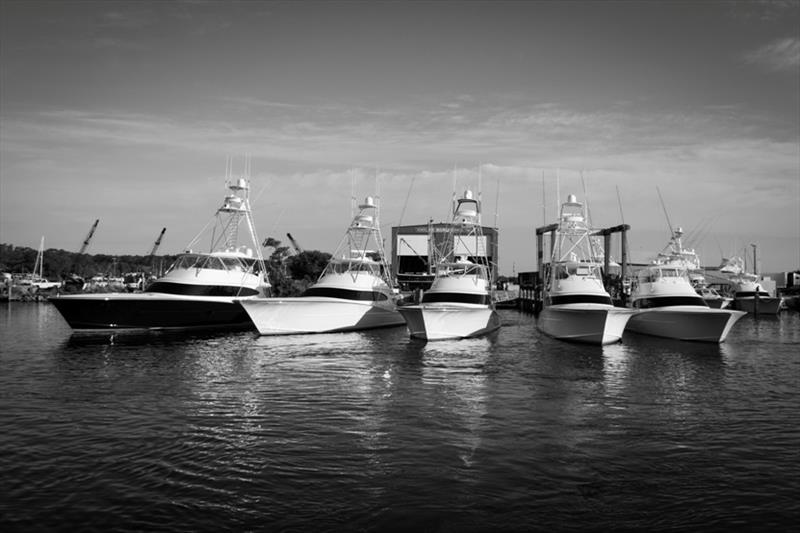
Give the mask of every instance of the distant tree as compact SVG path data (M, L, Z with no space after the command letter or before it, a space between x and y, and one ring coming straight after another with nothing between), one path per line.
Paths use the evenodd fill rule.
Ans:
M291 275L292 279L297 280L311 282L315 282L319 277L327 265L331 258L331 254L315 250L307 250L288 258L288 269Z
M285 246L280 246L282 242L269 236L264 242L264 246L273 248L272 253L266 258L265 263L269 280L272 288L272 292L273 296L291 296L295 295L294 288L286 269L286 260L289 255L289 248Z

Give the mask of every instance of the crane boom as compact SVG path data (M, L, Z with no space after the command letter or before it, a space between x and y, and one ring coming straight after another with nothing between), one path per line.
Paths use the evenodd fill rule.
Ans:
M100 220L96 219L90 230L88 234L84 240L80 249L78 253L81 254L85 253L88 247Z
M296 252L297 253L299 254L303 252L303 250L295 240L290 233L287 233L287 236Z
M149 254L149 256L153 256L156 252L160 245L166 230L165 226L161 231L152 248Z

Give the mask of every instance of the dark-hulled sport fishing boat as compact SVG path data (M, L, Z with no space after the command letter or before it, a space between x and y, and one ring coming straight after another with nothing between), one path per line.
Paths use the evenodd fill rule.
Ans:
M236 299L265 298L269 293L269 285L249 202L250 179L243 177L226 181L229 193L211 221L189 245L165 274L140 293L77 294L54 297L50 300L74 330L206 329L211 328L234 329L247 329L252 327L252 322ZM211 230L211 252L197 252L190 249ZM251 245L239 245L239 230L243 222Z

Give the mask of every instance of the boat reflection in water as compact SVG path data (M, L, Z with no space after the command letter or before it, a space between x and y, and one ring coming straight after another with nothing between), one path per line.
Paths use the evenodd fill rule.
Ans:
M247 176L228 181L229 193L211 221L189 245L186 252L180 255L164 276L156 280L143 293L118 293L66 295L50 299L73 330L180 329L212 328L237 329L250 329L252 324L236 299L257 299L267 297L269 285L249 202L250 185ZM190 249L207 233L211 234L211 253L194 252ZM243 222L245 235L250 241L249 245L239 245L240 226Z

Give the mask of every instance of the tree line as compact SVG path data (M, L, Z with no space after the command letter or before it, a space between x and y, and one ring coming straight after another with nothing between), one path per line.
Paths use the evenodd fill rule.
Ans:
M86 279L99 275L106 277L119 277L129 272L143 272L157 277L176 260L179 255L129 255L83 254L52 248L43 251L43 276L52 281L64 280L76 275ZM308 250L298 253L293 253L290 248L274 238L268 238L264 242L266 252L271 252L265 258L265 266L275 296L288 296L298 294L318 279L331 257L331 254L315 250ZM39 250L0 243L0 272L17 273L32 273Z

